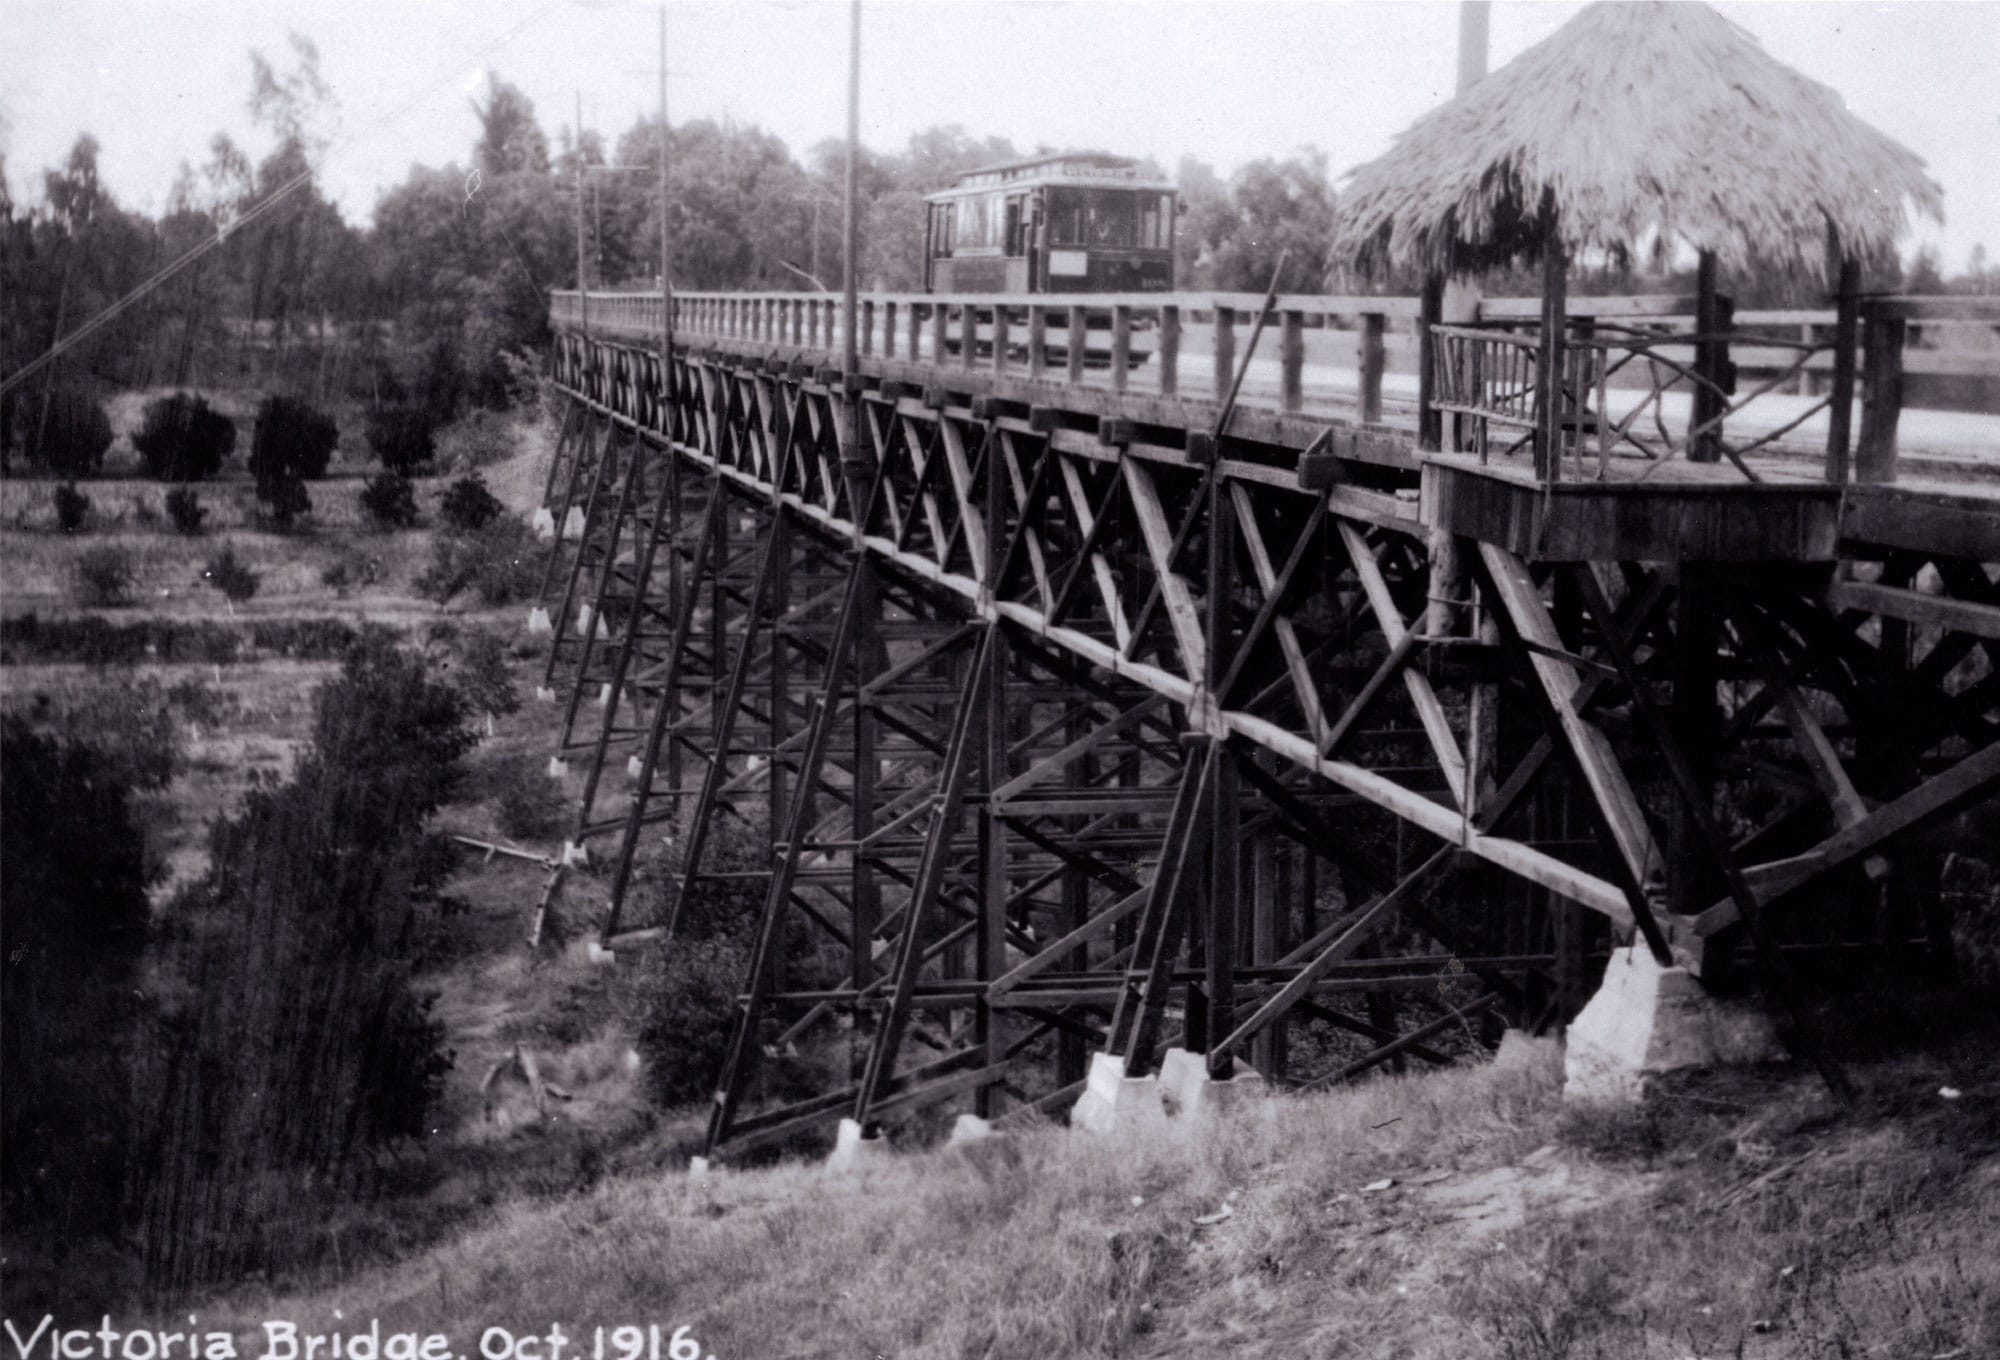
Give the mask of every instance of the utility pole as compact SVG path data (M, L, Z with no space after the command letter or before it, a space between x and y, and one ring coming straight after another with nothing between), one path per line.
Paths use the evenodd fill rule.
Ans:
M668 144L666 15L663 4L659 10L658 121L658 178L659 266L662 304L661 343L662 374L668 396L672 394L672 297L670 281L669 191L668 182L669 152Z
M579 302L579 331L587 342L589 336L588 319L588 283L587 279L583 203L585 181L581 98L579 89L575 93L576 131L574 146L576 203L575 229L576 241L576 273Z
M1459 22L1458 66L1455 93L1462 95L1488 73L1490 0L1461 0Z
M857 177L859 110L860 0L852 0L850 15L849 74L847 121L847 149L844 192L842 418L845 440L843 463L852 505L857 549L867 528L866 501L874 470L862 447L858 320L858 256Z

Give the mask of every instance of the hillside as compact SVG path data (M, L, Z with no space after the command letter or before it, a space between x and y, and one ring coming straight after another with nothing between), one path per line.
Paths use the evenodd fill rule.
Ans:
M1226 1355L1435 1357L1988 1356L2000 1349L2000 1117L1991 1025L1921 1032L1912 1052L1847 1052L1861 1097L1843 1111L1802 1071L1719 1073L1666 1090L1643 1114L1585 1115L1563 1108L1553 1045L1523 1045L1488 1067L1379 1081L1335 1094L1270 1100L1180 1141L1125 1146L1043 1126L842 1176L803 1163L720 1173L693 1183L675 1165L605 1181L586 1193L511 1204L449 1243L406 1262L301 1294L238 1293L201 1310L204 1326L292 1319L308 1330L378 1317L383 1330L443 1331L468 1356L489 1326L542 1335L556 1322L584 1348L592 1327L634 1324L660 1324L662 1356L680 1326L714 1357ZM1872 1012L1854 1033L1880 1033L1910 1020Z

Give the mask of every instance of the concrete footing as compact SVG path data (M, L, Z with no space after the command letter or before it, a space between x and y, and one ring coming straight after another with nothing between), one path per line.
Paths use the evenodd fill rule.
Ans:
M585 939L572 942L566 947L566 953L573 962L589 964L593 966L607 966L616 963L616 951L605 949L596 939Z
M552 703L556 702L556 695L553 687L537 686L534 693L537 702Z
M843 1118L838 1125L835 1147L824 1165L828 1172L844 1172L860 1170L868 1166L881 1164L893 1155L886 1139L881 1137L865 1137L861 1125L853 1119Z
M1165 1132L1169 1123L1158 1076L1126 1077L1124 1058L1112 1054L1098 1053L1092 1055L1085 1091L1070 1113L1070 1127L1102 1135L1124 1135L1149 1132Z
M1643 1100L1649 1079L1668 1072L1705 1067L1779 1061L1787 1056L1768 1017L1752 1004L1713 998L1685 968L1660 966L1643 943L1613 951L1600 988L1569 1027L1565 1055L1565 1099L1584 1103L1632 1104Z
M555 537L556 528L553 512L548 506L536 508L530 519L530 527L538 538L546 539Z
M635 780L639 779L643 772L643 761L641 756L637 754L629 756L625 767L628 778Z
M558 756L552 756L549 761L546 770L548 777L554 780L561 781L567 779L569 772L568 762Z
M955 1121L946 1143L947 1147L960 1147L986 1140L992 1136L992 1127L989 1121L969 1112L960 1114Z
M551 635L553 631L552 621L546 608L536 605L529 612L526 630L529 635Z
M585 527L585 518L581 507L571 506L563 520L562 535L565 540L576 540L582 538Z
M588 867L591 859L586 845L573 841L564 841L561 854L561 862L564 867Z
M1207 1056L1178 1048L1167 1049L1162 1059L1159 1079L1166 1110L1181 1119L1195 1119L1210 1113L1228 1111L1265 1096L1267 1091L1263 1075L1239 1060L1231 1078L1223 1081L1213 1080L1207 1070Z
M596 703L600 708L608 706L611 702L612 686L608 681L601 684Z

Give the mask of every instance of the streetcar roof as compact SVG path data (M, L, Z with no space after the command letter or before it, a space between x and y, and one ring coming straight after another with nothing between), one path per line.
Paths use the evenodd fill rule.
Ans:
M926 196L931 202L1001 189L1057 184L1082 187L1173 193L1177 187L1169 181L1142 177L1137 159L1101 152L1073 152L1047 154L992 164L959 174L953 185Z

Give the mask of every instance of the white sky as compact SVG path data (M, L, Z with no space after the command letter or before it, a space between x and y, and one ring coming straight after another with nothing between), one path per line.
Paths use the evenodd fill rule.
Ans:
M59 164L81 130L99 137L103 178L122 203L157 212L183 158L200 164L212 133L223 129L260 155L269 143L249 125L250 48L287 66L289 29L313 38L343 116L326 183L351 220L366 221L381 190L403 179L411 164L465 163L476 131L468 100L489 67L527 91L552 142L582 90L584 121L612 140L655 104L656 7L627 0L0 0L0 143L16 199L38 200L41 170ZM971 133L1153 156L1169 168L1189 153L1227 172L1248 159L1317 144L1338 173L1381 152L1393 134L1451 92L1457 28L1456 4L1127 0L1123 3L1037 3L1030 0L868 0L863 17L862 141L896 151L918 129L957 121ZM1956 273L1976 242L2000 257L2000 3L1726 3L1718 6L1779 58L1840 91L1853 111L1920 153L1946 190L1946 227L1923 230ZM668 5L670 117L727 116L774 131L798 154L844 128L847 5L830 0L674 1ZM1562 25L1577 4L1495 3L1490 21L1494 68Z

